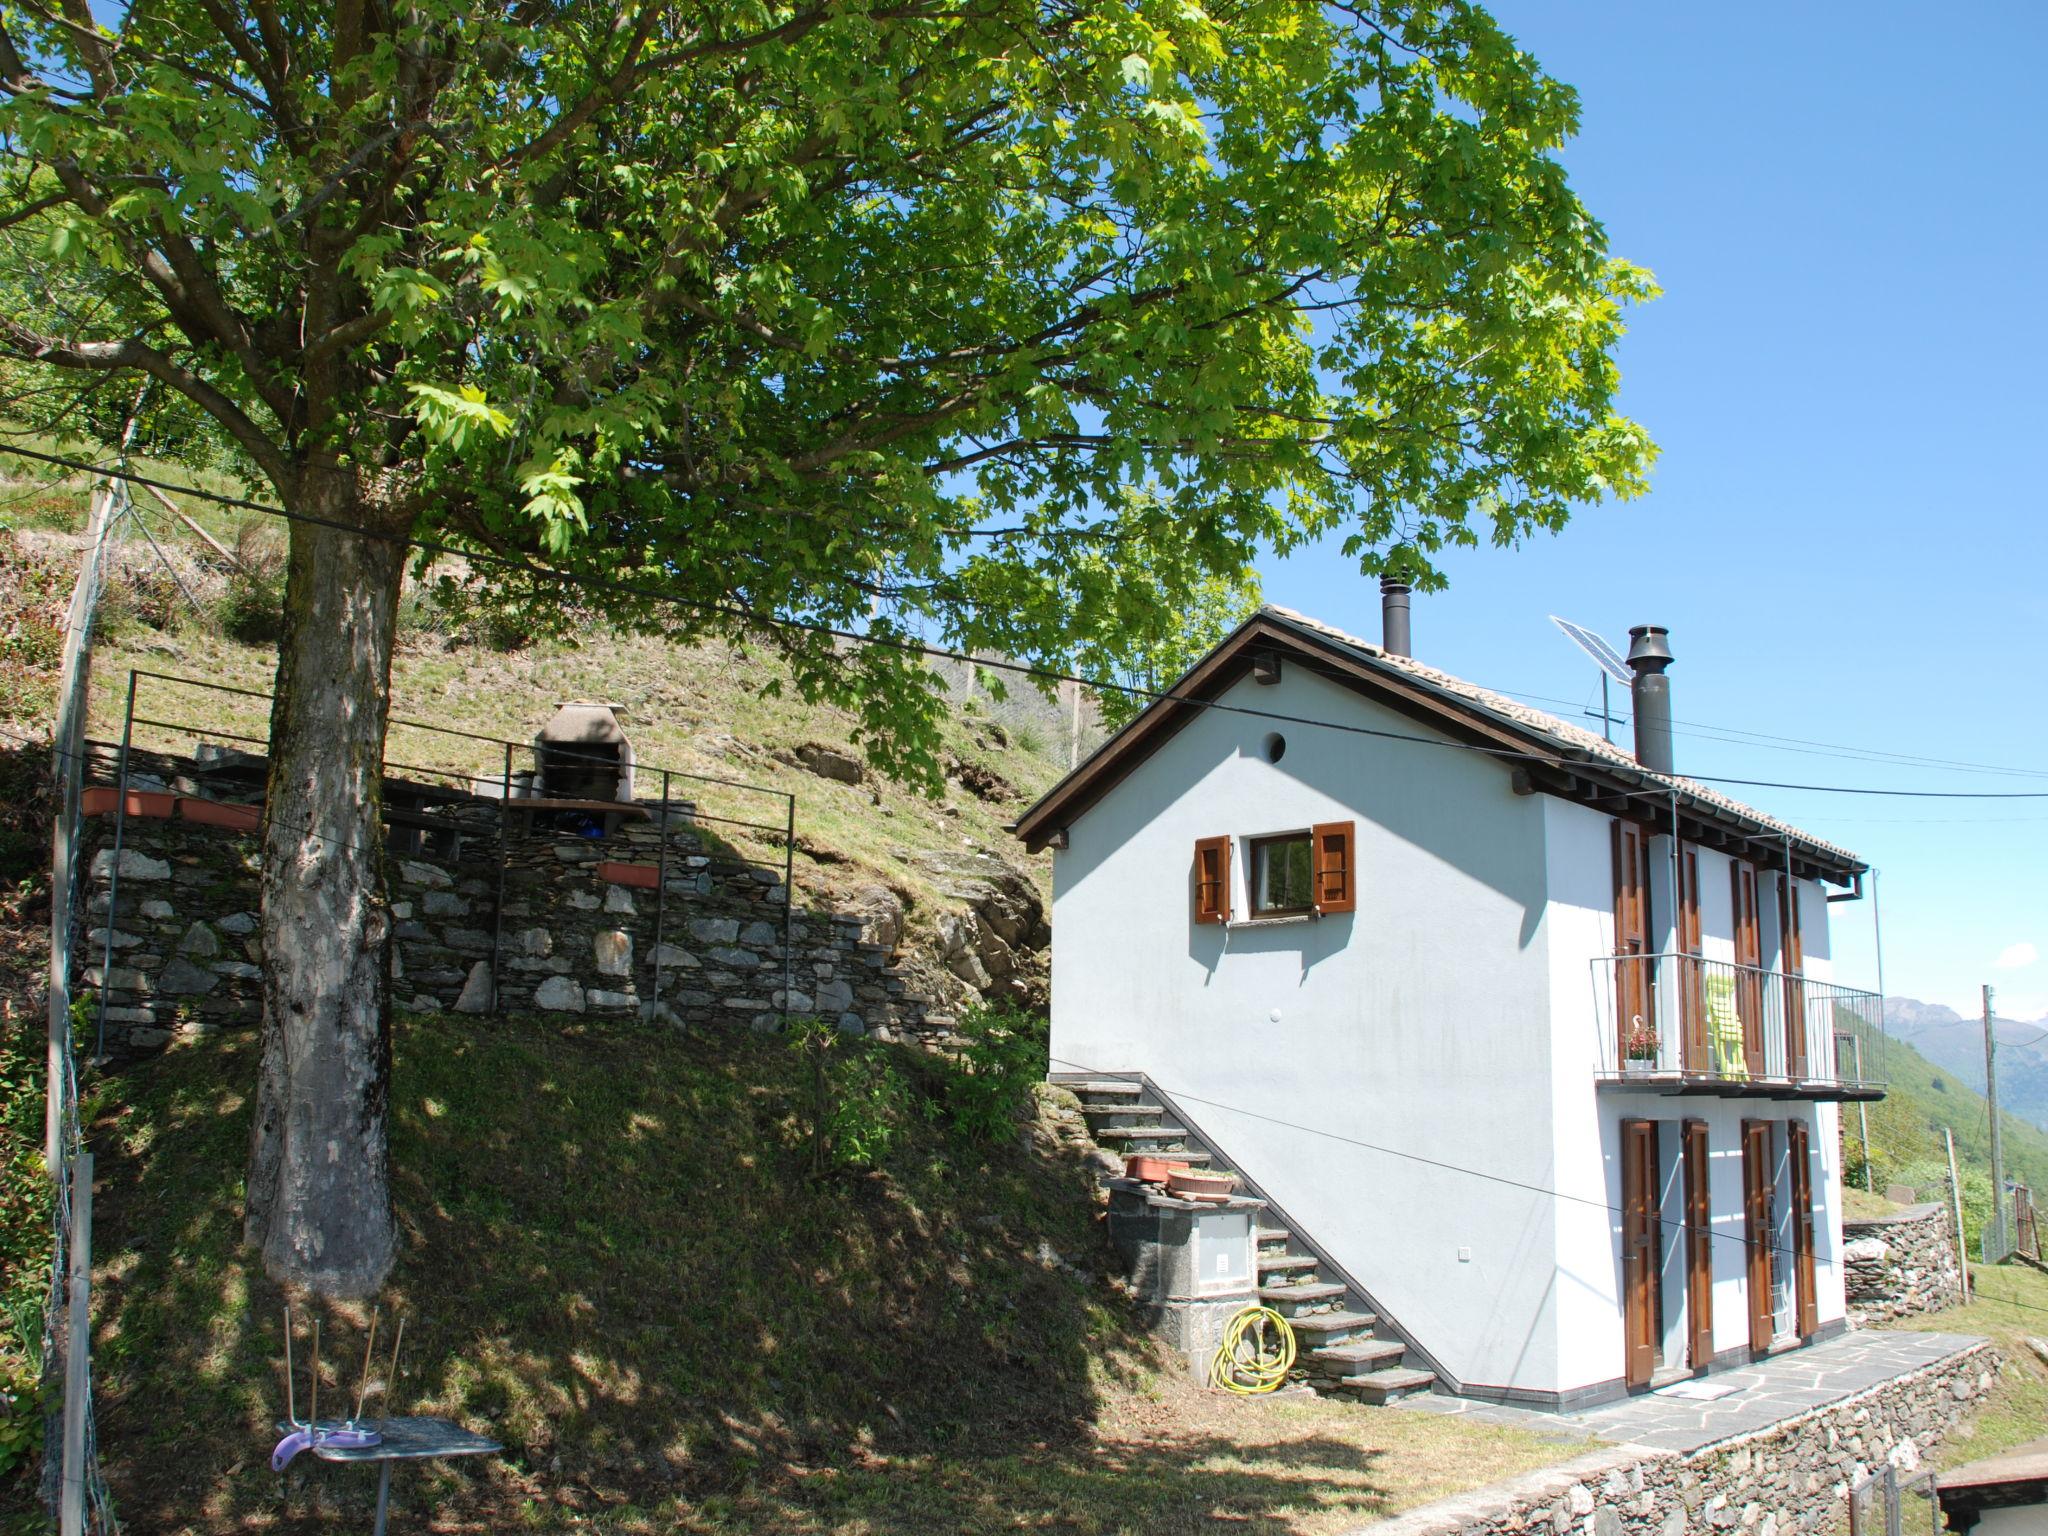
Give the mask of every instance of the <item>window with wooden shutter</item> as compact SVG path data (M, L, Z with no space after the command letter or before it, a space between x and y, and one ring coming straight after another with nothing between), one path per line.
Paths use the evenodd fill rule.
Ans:
M1222 924L1229 917L1230 843L1228 836L1198 839L1195 848L1194 873L1194 922Z
M1357 899L1354 865L1354 822L1345 821L1314 825L1312 832L1315 904L1316 912L1324 914L1355 911Z

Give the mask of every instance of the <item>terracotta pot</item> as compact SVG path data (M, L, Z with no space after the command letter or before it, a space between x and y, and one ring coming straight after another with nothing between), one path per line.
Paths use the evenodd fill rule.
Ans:
M1172 1174L1168 1180L1169 1193L1193 1199L1202 1198L1211 1199L1228 1197L1236 1188L1237 1180L1235 1173L1216 1173L1185 1169Z
M140 790L130 790L127 794L126 812L129 817L168 819L174 815L177 797L169 792Z
M658 886L660 871L656 866L641 865L607 861L599 863L596 872L599 880L624 886L652 890Z
M1152 1154L1129 1154L1124 1158L1126 1177L1143 1182L1166 1184L1172 1176L1187 1169L1188 1164Z
M216 802L192 797L180 797L178 804L178 813L182 819L196 824L223 828L239 832L254 832L261 826L262 806L256 805Z
M84 789L81 796L80 808L83 815L95 816L108 814L113 810L117 800L117 790L110 786L92 786Z

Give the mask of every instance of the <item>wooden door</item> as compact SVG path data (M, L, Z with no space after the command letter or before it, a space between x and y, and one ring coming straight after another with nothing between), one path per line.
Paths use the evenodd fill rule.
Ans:
M1789 1197L1792 1203L1793 1254L1796 1301L1796 1329L1801 1339L1811 1339L1818 1330L1813 1202L1811 1185L1809 1132L1806 1122L1795 1120L1788 1123Z
M1631 1387L1648 1385L1659 1361L1662 1331L1660 1299L1661 1259L1658 1189L1658 1147L1656 1122L1630 1119L1622 1124L1623 1282L1626 1384Z
M1630 1056L1630 1040L1655 1036L1654 990L1651 981L1649 953L1648 850L1645 829L1631 822L1616 820L1614 840L1617 1062Z
M1771 1122L1745 1120L1742 1127L1745 1206L1746 1285L1750 1348L1754 1352L1768 1351L1775 1333L1772 1298L1774 1273L1772 1220L1773 1186Z
M1713 1269L1708 1126L1703 1120L1686 1120L1682 1131L1683 1187L1686 1239L1688 1364L1695 1370L1705 1369L1713 1360Z
M1683 1064L1688 1073L1706 1074L1712 1071L1705 1002L1702 935L1700 913L1698 855L1696 849L1682 847L1678 861L1679 890L1677 935Z
M1757 874L1753 865L1735 860L1731 865L1733 892L1737 1008L1742 1028L1746 1074L1752 1079L1762 1076L1765 1070L1761 965L1761 941L1758 908Z
M1784 993L1787 1075L1795 1079L1806 1078L1808 1071L1808 1049L1805 1001L1801 976L1803 969L1803 950L1797 884L1788 873L1781 881L1779 907L1780 941L1780 968L1784 974L1782 984Z

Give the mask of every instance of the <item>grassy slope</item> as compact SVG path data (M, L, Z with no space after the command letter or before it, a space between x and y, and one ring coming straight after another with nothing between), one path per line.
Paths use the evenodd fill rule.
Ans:
M503 1464L417 1474L404 1498L447 1530L993 1532L1026 1523L1069 1532L1192 1532L1224 1519L1280 1531L1325 1532L1572 1453L1517 1432L1329 1403L1216 1401L1165 1377L1120 1294L1075 1141L1050 1111L1009 1147L963 1148L913 1112L883 1173L813 1182L802 1171L800 1062L773 1043L424 1019L400 1028L394 1076L394 1156L406 1252L392 1289L409 1316L400 1405L453 1413L507 1441ZM315 1467L275 1479L260 1455L278 1402L279 1296L235 1242L254 1040L231 1036L176 1047L147 1073L105 1085L98 1106L101 1419L111 1481L130 1527L165 1532L308 1531L362 1518L369 1480ZM328 1314L328 1393L356 1381L360 1332Z
M2002 1453L2048 1432L2048 1365L2025 1343L2028 1338L2048 1337L2048 1276L2016 1264L1984 1268L1972 1266L1973 1300L1966 1306L1929 1317L1908 1319L1884 1326L1913 1330L1976 1334L1994 1339L2006 1363L1990 1397L1942 1446L1937 1465L1948 1468Z

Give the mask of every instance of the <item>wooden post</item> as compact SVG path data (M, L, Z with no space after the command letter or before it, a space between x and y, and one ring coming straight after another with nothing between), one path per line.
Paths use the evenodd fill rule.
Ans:
M71 1179L67 1327L68 1339L62 1445L61 1536L83 1536L86 1498L85 1432L90 1403L90 1299L93 1154L81 1151L73 1161Z
M1951 1130L1944 1126L1944 1131L1951 1188L1955 1243L1961 1280L1962 1302L1968 1303L1970 1292L1967 1247L1964 1235L1962 1203Z
M73 928L73 871L76 858L90 667L90 637L98 595L103 554L117 499L103 481L92 498L91 542L71 600L52 747L58 802L52 841L45 1167L52 1181L61 1177L63 1118L68 1086L66 1064L69 1056L71 943Z

